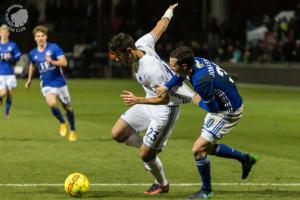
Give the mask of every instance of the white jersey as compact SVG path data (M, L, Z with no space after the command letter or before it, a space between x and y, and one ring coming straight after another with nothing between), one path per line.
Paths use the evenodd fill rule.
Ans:
M164 85L164 83L169 81L174 73L170 68L158 55L155 51L155 46L156 40L154 36L150 33L148 33L135 42L135 46L136 44L137 49L144 51L145 55L139 59L138 68L137 72L135 74L137 80L143 87L146 93L146 97L156 97L155 88L160 85ZM193 95L194 94L190 88L184 84L181 86L177 86L172 88L169 92L170 96L170 100L168 105L177 105L182 103L186 103L190 102Z

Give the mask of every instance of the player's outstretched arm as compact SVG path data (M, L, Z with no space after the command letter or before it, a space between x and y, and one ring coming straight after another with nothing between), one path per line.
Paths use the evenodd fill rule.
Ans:
M25 84L25 88L28 89L29 89L31 84L32 78L35 68L34 64L31 63L29 67L28 78Z
M178 6L178 3L171 5L167 10L163 16L157 23L156 25L151 32L158 41L159 39L163 33L164 32L165 32L171 19L172 18L174 9Z
M160 96L161 97L150 97L144 98L146 97L141 97L135 96L132 92L124 90L122 95L119 96L123 99L124 104L129 106L137 104L152 104L157 105L168 104L169 100L169 98L168 94Z

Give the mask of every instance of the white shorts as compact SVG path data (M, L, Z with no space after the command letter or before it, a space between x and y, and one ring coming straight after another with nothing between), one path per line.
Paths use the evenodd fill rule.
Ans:
M218 139L222 139L232 128L236 126L242 116L243 108L243 106L242 106L234 112L229 114L228 112L212 113L208 113L205 118L201 133L201 136L206 140L213 143L217 141Z
M154 105L137 104L132 107L124 113L122 114L121 118L128 123L129 126L134 129L137 133L147 129L147 130L143 138L143 143L147 146L153 149L158 150L162 150L165 146L169 137L170 137L173 127L179 115L179 106Z
M16 88L17 84L16 77L15 75L0 75L0 90L4 89L8 89L10 90L14 88Z
M41 90L44 97L48 95L49 94L54 94L58 95L59 99L63 102L61 103L67 104L71 102L70 94L69 93L68 87L66 84L65 86L57 88L58 87L50 87L48 86L44 87L43 86Z

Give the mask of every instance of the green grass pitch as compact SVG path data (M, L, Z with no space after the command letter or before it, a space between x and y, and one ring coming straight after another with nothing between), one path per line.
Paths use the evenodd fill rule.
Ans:
M76 123L79 137L77 142L72 143L58 134L58 123L52 115L40 93L39 82L35 80L30 91L23 89L24 81L19 80L18 87L14 92L14 100L10 119L0 118L0 200L26 200L71 199L64 193L63 184L65 179L71 172L80 172L86 174L92 184L100 183L114 185L92 185L89 192L82 199L118 200L122 199L129 200L156 199L167 200L184 199L187 195L196 191L200 186L180 186L171 184L189 183L200 183L191 151L192 142L197 138L205 115L204 111L191 104L182 106L181 114L166 148L159 156L163 161L166 173L171 185L169 194L154 196L145 196L141 193L153 182L151 175L144 171L138 150L116 142L111 139L110 134L111 127L127 107L123 105L119 96L123 89L130 90L139 95L144 95L143 91L134 80L69 80L69 87L72 99L72 105L76 114ZM252 199L280 199L285 200L300 199L300 150L299 146L300 136L300 88L275 87L265 86L239 85L240 92L243 96L245 112L240 124L221 141L243 151L256 153L260 159L247 180L240 180L241 168L238 162L231 160L211 157L213 186L216 200L226 199L230 200L235 199L247 200ZM299 185L279 185L283 183L296 183ZM43 185L29 186L25 184L47 184ZM135 183L142 185L125 185ZM230 185L221 185L228 182ZM274 185L262 185L268 183ZM3 105L0 110L3 112Z

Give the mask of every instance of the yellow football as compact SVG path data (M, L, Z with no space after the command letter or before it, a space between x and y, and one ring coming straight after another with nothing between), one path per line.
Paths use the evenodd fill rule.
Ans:
M86 176L80 173L71 173L66 179L64 184L64 188L67 194L68 194L73 197L78 197L86 193L89 189L89 181Z

